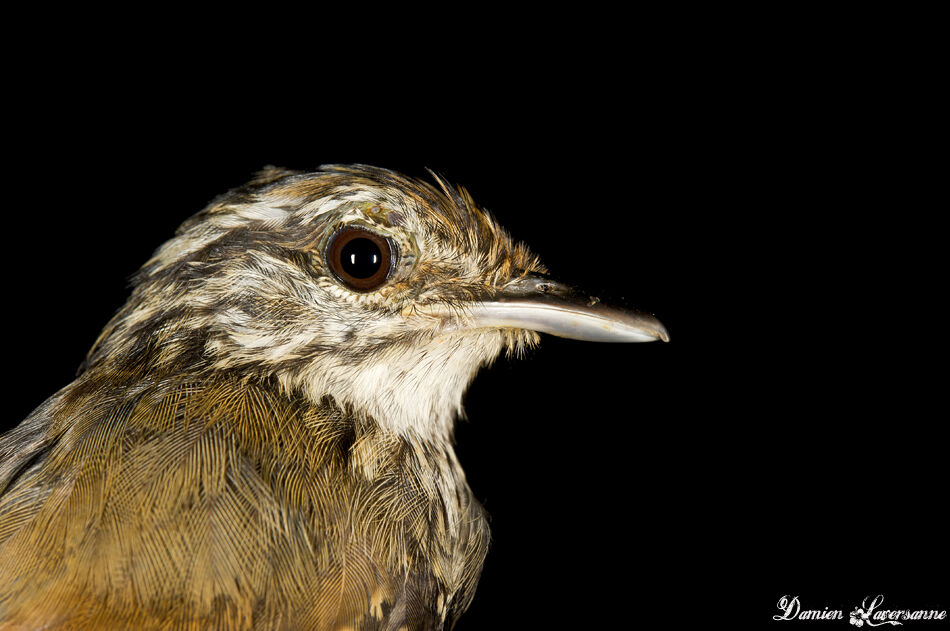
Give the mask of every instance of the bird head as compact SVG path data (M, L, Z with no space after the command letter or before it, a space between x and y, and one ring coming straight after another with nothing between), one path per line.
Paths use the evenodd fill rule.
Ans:
M395 432L448 437L464 392L477 370L506 350L514 354L538 342L538 332L597 341L647 341L668 338L660 322L647 314L611 309L549 278L543 265L522 243L516 243L463 189L453 188L434 175L434 185L371 166L329 166L312 173L267 168L245 186L221 196L179 228L175 237L160 247L135 277L132 296L105 329L87 358L86 369L133 375L230 374L270 379L317 402L329 398Z

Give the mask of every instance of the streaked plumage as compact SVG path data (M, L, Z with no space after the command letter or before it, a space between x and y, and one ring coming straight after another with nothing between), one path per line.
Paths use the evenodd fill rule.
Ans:
M541 276L546 271L524 246L516 243L464 193L438 181L439 188L380 169L357 166L302 173L269 168L246 186L222 196L193 218L141 268L130 299L102 332L76 380L50 398L18 427L0 438L0 628L275 629L439 629L466 609L474 593L490 537L482 510L470 491L452 448L452 424L473 374L505 349L515 351L538 340L535 331L476 322L470 308ZM386 283L374 291L352 292L327 270L326 247L341 226L356 226L390 238L400 254Z

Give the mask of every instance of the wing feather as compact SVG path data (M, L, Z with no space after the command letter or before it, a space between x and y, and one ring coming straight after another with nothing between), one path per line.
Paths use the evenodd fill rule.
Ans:
M456 589L448 567L425 556L460 555L438 547L430 520L437 513L438 489L420 478L410 450L364 428L333 405L305 406L265 384L224 381L200 383L159 383L107 392L87 387L58 394L0 442L0 629L61 624L64 628L215 629L328 629L441 628L446 612L444 592ZM476 580L488 534L476 527L466 564Z

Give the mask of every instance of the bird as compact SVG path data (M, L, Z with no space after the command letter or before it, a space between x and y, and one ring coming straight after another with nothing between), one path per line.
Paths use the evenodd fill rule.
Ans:
M555 279L524 243L516 242L468 192L430 171L425 179L354 163L304 171L269 166L187 219L131 279L131 294L91 347L74 381L53 394L15 428L0 436L0 629L278 629L427 630L451 628L472 602L491 539L485 511L472 492L455 452L454 424L462 413L462 396L478 371L503 353L516 358L539 343L541 333L582 340L613 342L669 341L665 327L650 313L613 307Z

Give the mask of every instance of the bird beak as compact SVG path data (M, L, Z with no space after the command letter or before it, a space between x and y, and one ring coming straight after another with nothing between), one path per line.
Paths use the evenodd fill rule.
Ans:
M490 300L472 303L465 311L469 318L468 325L473 328L512 328L533 330L565 338L599 342L646 342L658 340L668 342L670 338L663 324L651 314L609 306L566 285L541 276L530 274L509 283Z

